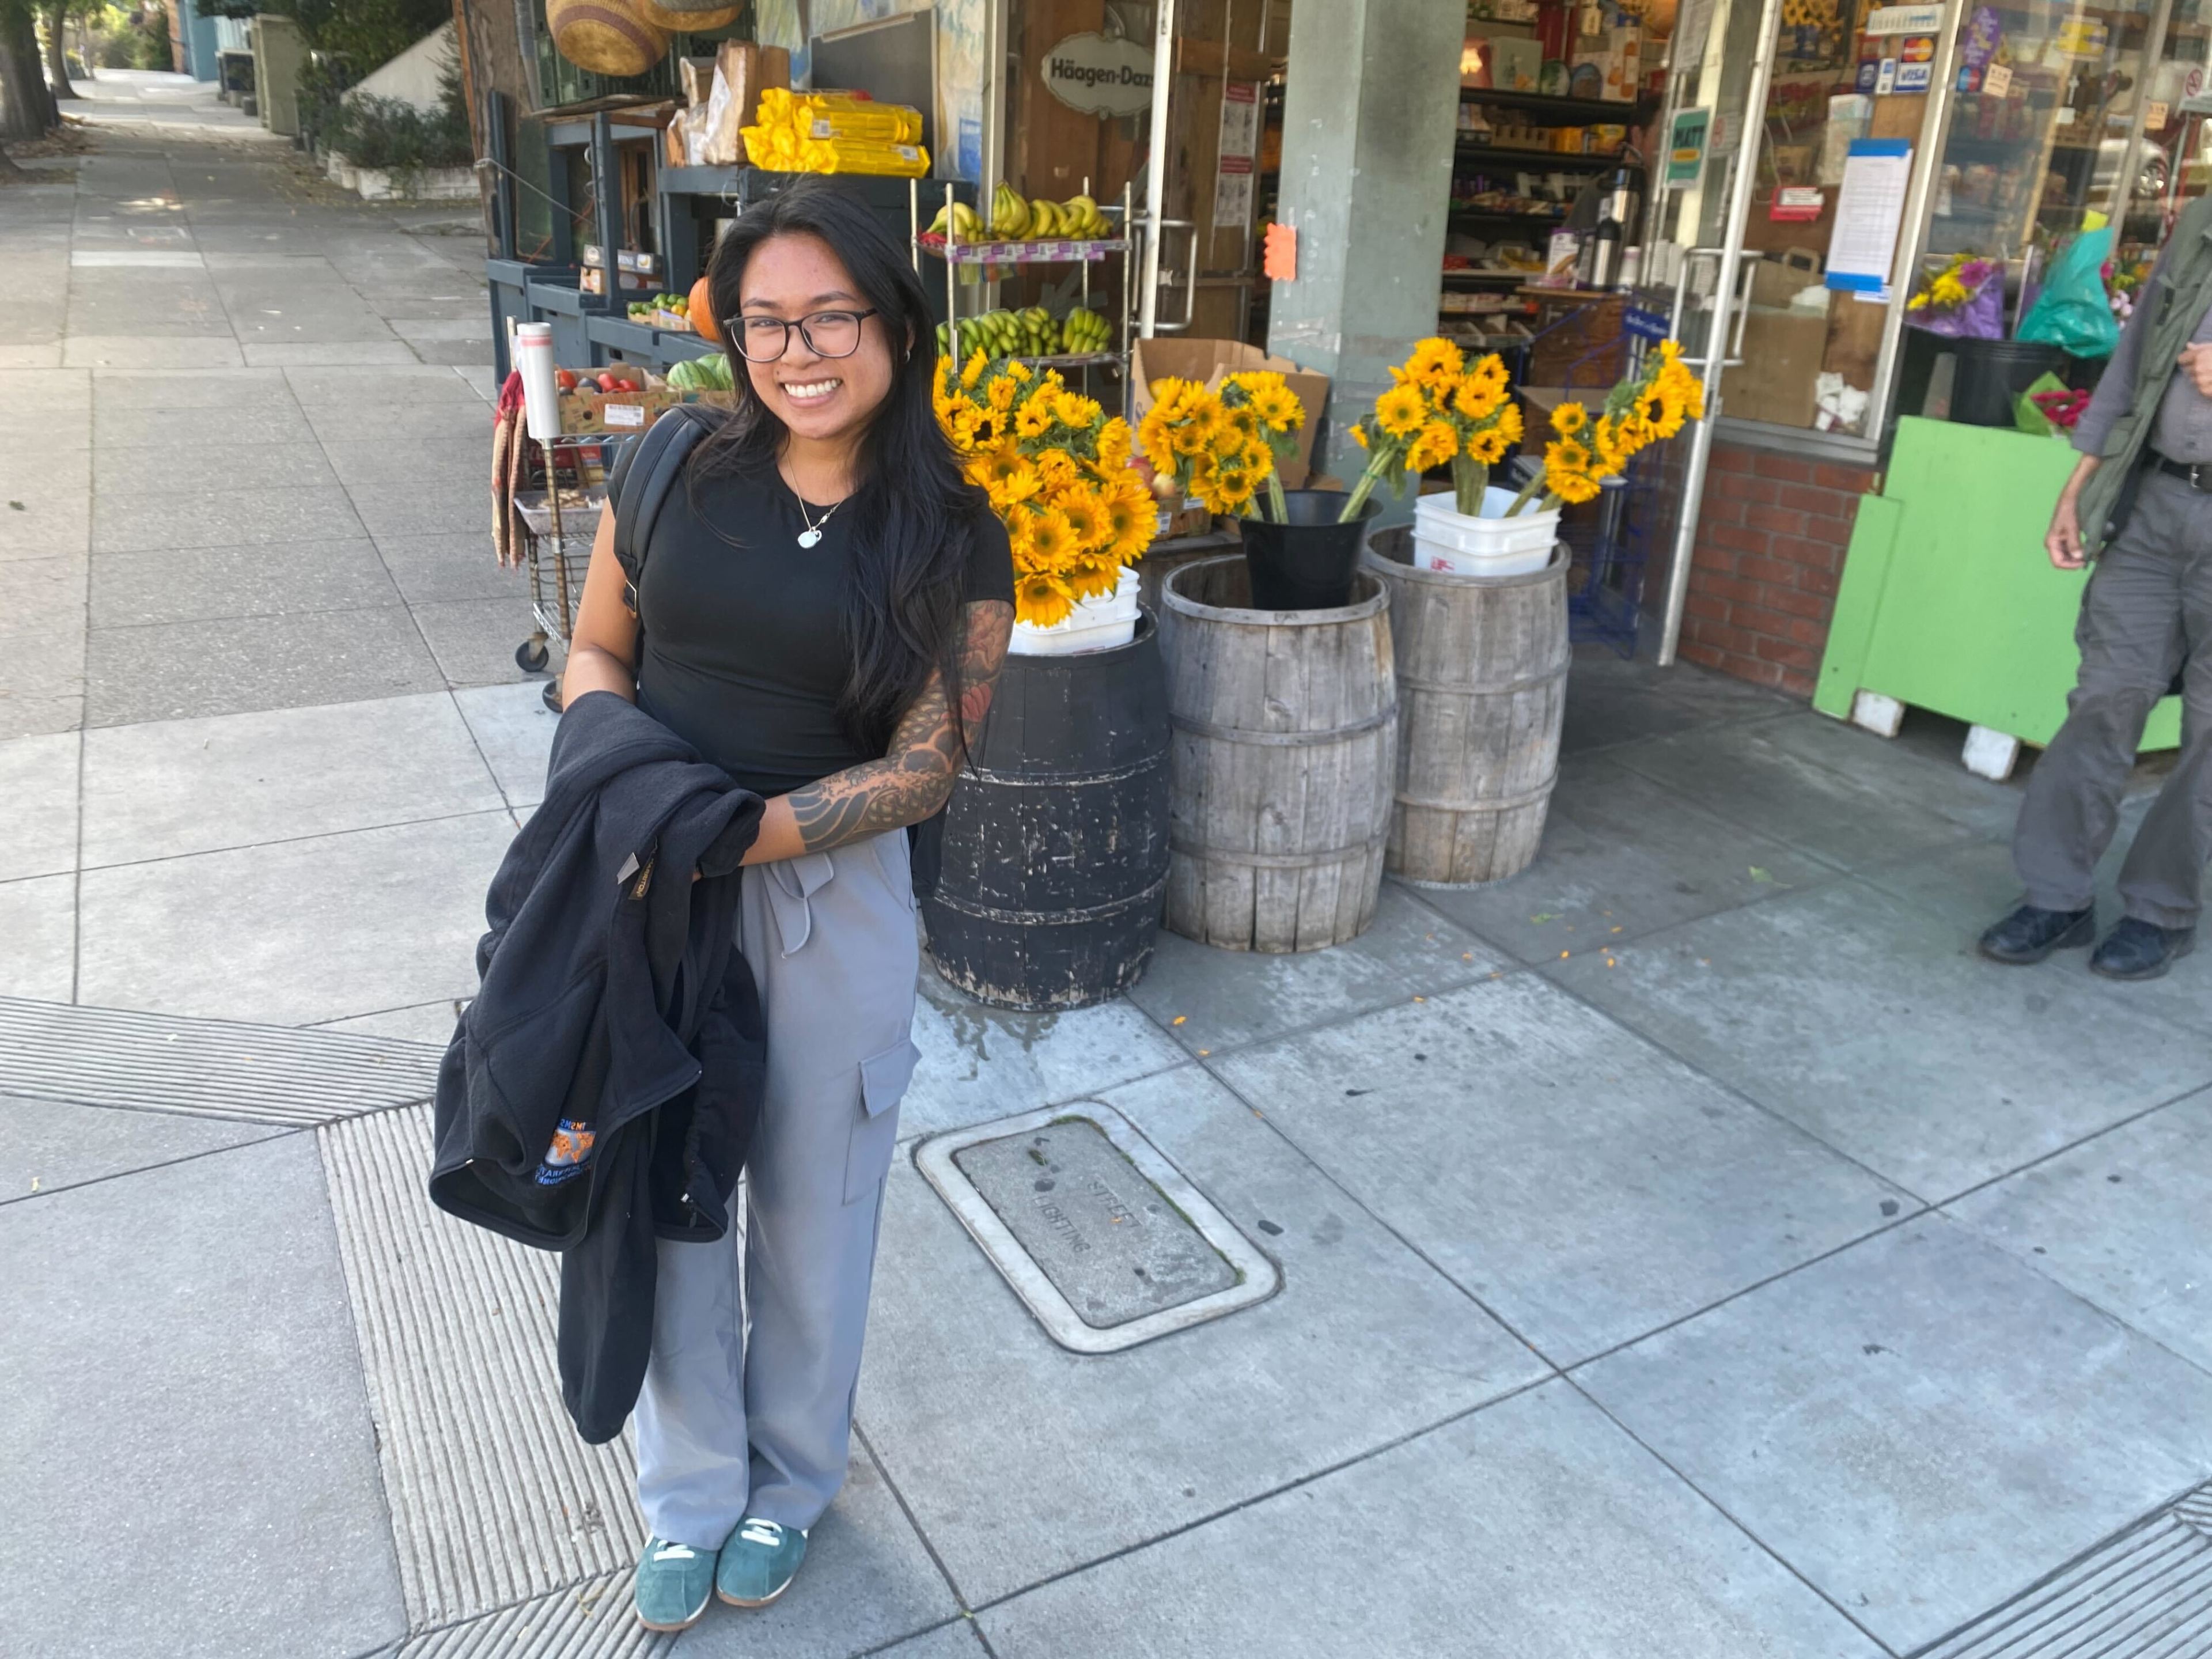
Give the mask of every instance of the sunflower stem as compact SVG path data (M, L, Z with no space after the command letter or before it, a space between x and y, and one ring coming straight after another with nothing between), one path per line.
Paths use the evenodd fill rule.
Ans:
M1480 516L1488 483L1488 467L1468 454L1462 453L1455 457L1451 465L1455 495L1455 509L1464 516Z
M1339 523L1350 522L1358 517L1385 471L1394 464L1397 458L1388 450L1380 451L1372 458L1353 489L1340 514Z
M1528 506L1544 483L1544 475L1540 472L1536 477L1529 481L1517 494L1504 515L1509 518L1518 514Z
M1288 523L1288 513L1286 499L1279 473L1271 470L1267 481L1267 504L1273 514L1274 523Z

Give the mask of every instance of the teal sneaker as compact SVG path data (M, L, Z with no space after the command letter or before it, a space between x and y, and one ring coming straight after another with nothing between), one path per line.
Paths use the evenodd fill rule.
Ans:
M715 1583L715 1553L653 1536L648 1540L635 1570L635 1603L638 1620L647 1629L658 1632L679 1632L698 1622L711 1600Z
M747 1517L723 1546L714 1577L715 1591L723 1601L742 1607L760 1607L775 1600L788 1586L804 1559L807 1533L757 1517Z

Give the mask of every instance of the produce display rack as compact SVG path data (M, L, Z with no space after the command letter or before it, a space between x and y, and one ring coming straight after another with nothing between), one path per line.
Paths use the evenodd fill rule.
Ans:
M1091 267L1118 255L1122 274L1115 333L1118 349L1099 352L1021 356L1017 359L1029 367L1082 372L1088 392L1088 374L1093 369L1118 371L1122 380L1123 412L1127 413L1133 324L1131 304L1134 281L1132 186L1125 186L1119 206L1102 209L1103 215L1119 215L1121 234L1097 240L961 240L950 228L956 195L951 184L945 187L944 203L949 226L945 234L923 230L920 180L909 180L910 254L918 274L925 255L945 264L946 318L951 337L958 338L960 276L963 270L989 278L998 270L1042 265L1077 265L1082 270L1079 304L1089 310L1091 301Z

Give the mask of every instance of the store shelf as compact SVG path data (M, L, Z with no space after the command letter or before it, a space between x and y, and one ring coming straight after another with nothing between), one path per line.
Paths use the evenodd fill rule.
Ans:
M940 234L925 233L915 238L920 251L957 266L1009 266L1097 263L1126 251L1130 246L1125 238L1071 240L1050 240L951 243Z
M1505 282L1517 283L1525 282L1542 274L1541 270L1515 270L1504 268L1486 268L1483 269L1445 269L1439 274L1445 283L1458 280L1479 283Z
M1601 154L1559 152L1530 147L1500 145L1485 142L1475 137L1462 131L1456 141L1456 151L1461 157L1477 156L1518 161L1540 161L1554 167L1575 167L1601 169L1619 166L1624 158L1618 153Z
M1122 362L1120 354L1109 351L1089 353L1042 356L1018 356L1014 360L1031 368L1057 369L1077 369L1118 366Z
M1448 221L1470 221L1522 222L1539 222L1554 225L1564 224L1568 214L1565 207L1556 211L1526 211L1455 205L1449 210Z
M1638 125L1657 109L1657 100L1648 95L1632 100L1590 99L1500 89L1462 88L1460 100L1464 104L1488 105L1548 118L1555 124L1565 125Z

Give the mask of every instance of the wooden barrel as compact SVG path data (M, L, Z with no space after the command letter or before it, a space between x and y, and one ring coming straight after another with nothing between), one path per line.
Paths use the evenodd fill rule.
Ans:
M971 741L972 769L963 772L944 815L927 827L917 848L917 881L932 957L944 978L973 998L996 1006L1031 1011L1079 1008L1117 996L1138 981L1154 949L1168 867L1169 723L1166 690L1154 618L1143 615L1131 645L1065 657L1007 655L988 721Z
M1223 948L1281 953L1316 950L1352 939L1371 925L1383 871L1397 724L1386 587L1364 570L1356 574L1353 603L1340 609L1284 612L1249 610L1249 579L1242 554L1188 564L1167 580L1164 629L1174 732L1167 925L1176 933Z
M1364 563L1389 587L1400 710L1395 805L1389 837L1389 869L1409 881L1450 885L1497 880L1524 869L1537 854L1557 773L1570 653L1565 585L1569 560L1563 544L1543 571L1502 578L1473 580L1413 568L1410 530L1378 531L1370 540Z
M646 20L630 0L546 0L547 24L557 52L582 69L616 78L642 76L665 56L669 46L667 32Z

